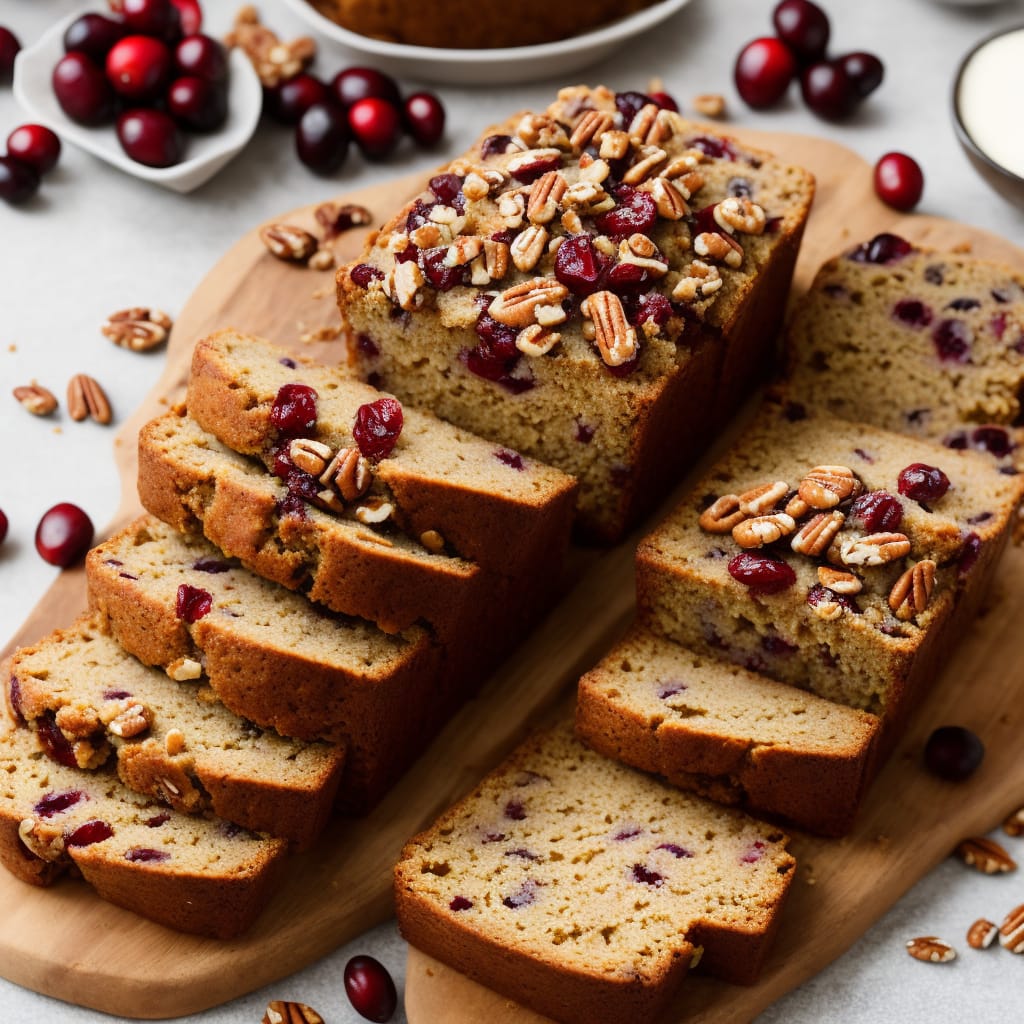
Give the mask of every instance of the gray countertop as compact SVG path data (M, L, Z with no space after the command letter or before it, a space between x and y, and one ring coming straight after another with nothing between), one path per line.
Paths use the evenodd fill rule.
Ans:
M108 390L118 424L130 414L160 375L162 354L137 355L115 347L99 335L98 326L111 311L139 303L177 311L225 249L257 222L336 193L426 169L469 146L480 128L515 109L546 104L560 81L517 86L437 87L450 115L446 140L436 154L414 153L408 144L386 163L370 165L354 154L331 181L313 176L295 160L289 130L265 124L239 158L203 187L184 198L123 175L69 145L38 198L18 209L0 205L0 434L5 458L0 503L10 520L10 534L0 550L0 641L10 637L56 575L34 552L33 534L41 512L60 500L85 508L99 527L110 518L118 502L118 479L111 453L111 428L27 417L9 395L12 387L38 377L61 397L72 373L91 372ZM952 77L961 55L990 31L1024 21L1019 3L951 7L922 0L824 0L832 18L834 51L871 49L886 63L886 82L850 122L835 126L815 119L795 94L775 110L755 114L740 103L730 79L734 58L744 41L770 32L771 0L694 1L658 30L623 45L619 54L573 78L640 90L656 74L685 107L698 92L721 92L727 97L734 123L765 129L813 133L839 141L871 161L892 148L910 152L923 165L927 184L920 210L985 227L1024 245L1024 214L987 189L956 144L949 114ZM841 1020L846 1022L1000 1020L1018 1018L1024 958L966 950L963 934L978 915L998 919L1024 897L1018 875L986 878L949 859L922 880L841 959L762 1015L764 1024ZM297 999L316 1007L329 1024L360 1021L346 1001L341 979L345 961L357 952L376 954L400 980L406 953L393 924L385 924L291 978L195 1018L207 1024L260 1020L268 998ZM0 1005L9 1020L93 1024L113 1018L44 998L0 979ZM28 45L56 20L81 6L80 0L2 0L0 18ZM922 964L905 955L904 940L920 934L942 934L962 950L959 960L943 968ZM262 0L263 15L281 34L300 34L304 27L276 0ZM0 90L0 134L27 120L6 86ZM228 25L238 1L206 0L207 22L216 30ZM360 60L324 44L317 68L323 75ZM1002 839L1020 860L1024 840Z

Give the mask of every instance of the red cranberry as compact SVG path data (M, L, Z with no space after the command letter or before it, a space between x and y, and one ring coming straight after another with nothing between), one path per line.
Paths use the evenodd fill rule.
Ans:
M345 991L353 1008L365 1019L382 1024L392 1019L397 1007L397 993L393 980L385 967L374 958L363 955L351 958L347 963L344 970Z
M21 48L20 40L7 28L0 25L0 79L8 78L12 74L15 57Z
M363 99L374 98L383 100L396 108L401 106L401 98L398 86L394 79L382 72L372 68L356 66L344 69L336 74L331 83L331 89L336 99L346 110Z
M927 740L924 751L925 764L929 772L947 781L964 781L975 772L983 760L985 749L981 740L970 730L961 726L944 726L934 730Z
M99 66L83 53L73 52L66 55L57 63L52 74L52 83L55 95L64 113L72 120L87 126L97 125L107 121L114 115L114 93L108 80Z
M457 894L449 903L449 909L454 912L460 912L469 909L473 907L473 902L465 897Z
M56 165L61 151L61 144L58 136L48 128L37 124L26 124L15 129L7 138L7 147L8 155L30 166L40 175L44 175Z
M465 211L465 196L462 191L463 179L453 173L442 173L431 178L428 186L437 203L454 207L459 214Z
M884 67L882 63L877 57L870 53L858 51L840 56L836 60L841 66L852 83L859 98L864 99L880 85L884 76Z
M972 337L971 329L964 321L956 319L941 320L932 333L932 339L940 361L964 363L969 362Z
M982 542L977 532L972 531L963 538L963 545L958 562L958 575L963 576L971 571L980 557Z
M184 155L184 140L174 120L160 110L139 108L123 112L117 119L117 134L122 147L130 158L145 165L158 168L171 166L180 162Z
M82 558L92 543L94 528L90 519L84 511L73 504L64 502L51 507L41 518L35 534L35 546L41 557L48 563L62 567L71 566Z
M170 859L170 855L168 852L144 847L132 847L126 851L124 855L125 859L131 862L162 862Z
M227 57L221 44L209 36L201 34L188 35L180 41L175 49L174 58L177 67L182 74L195 76L215 82L222 82L227 78L228 72Z
M790 49L779 39L772 37L761 37L747 44L740 52L734 68L734 77L737 90L744 101L753 108L767 108L778 102L786 92L796 72L796 62Z
M431 92L418 92L407 97L403 106L404 121L406 129L419 146L428 148L437 144L443 135L445 124L445 110L439 99Z
M34 195L39 185L39 176L35 169L28 164L11 156L0 156L0 198L13 205L26 201Z
M184 583L179 585L176 594L176 614L177 618L189 624L197 622L212 610L212 596L208 591Z
M561 156L553 156L546 158L539 158L518 164L515 170L511 172L514 178L525 184L532 183L549 171L556 170L561 167Z
M35 720L37 736L45 752L50 759L67 767L73 768L77 767L76 757L70 742L64 734L57 726L52 712L48 712Z
M951 484L945 473L939 468L921 463L913 463L899 473L898 484L899 493L918 502L933 502L943 498Z
M111 837L114 833L112 827L106 822L98 819L94 819L79 826L66 837L65 844L70 847L82 847L101 842Z
M595 218L595 224L599 231L615 238L626 237L634 233L649 234L657 220L657 207L650 193L638 191L627 185L620 185L612 188L612 193L617 202L617 206Z
M271 409L270 420L271 424L278 433L286 437L298 437L309 434L315 430L317 421L317 392L308 385L294 383L283 385L278 391Z
M525 467L521 455L518 453L503 449L499 449L493 453L496 459L511 468L519 472L523 471ZM510 803L506 808L506 815L510 817L515 817L517 816L509 811L509 807L517 807L522 813L522 806L518 804L514 804ZM516 820L521 820L525 815L524 811Z
M986 451L998 458L1007 457L1014 447L1008 431L999 426L986 425L974 429L971 434L971 447L979 450Z
M370 97L357 101L348 111L348 123L352 134L364 155L371 160L385 159L394 149L400 140L401 134L401 121L398 109L388 101L377 97Z
M901 237L888 233L880 233L869 241L861 244L849 253L846 257L856 262L886 265L897 261L913 251L913 247L911 243Z
M874 186L876 193L883 202L900 211L910 211L916 206L922 196L924 185L923 173L919 165L912 157L900 152L889 152L880 158L874 167Z
M382 271L375 267L369 264L359 264L351 269L350 276L353 282L358 286L365 289L369 288L370 284L373 280L382 280L384 276Z
M33 812L40 817L48 818L60 813L86 799L86 794L78 789L58 793L52 792L45 795L34 805Z
M308 73L301 73L293 78L283 82L273 89L267 91L268 111L278 121L285 124L297 124L308 109L315 104L331 104L331 93L326 84Z
M493 135L485 138L481 144L481 156L485 159L491 156L505 154L513 141L510 135Z
M106 59L106 71L108 79L119 94L133 100L147 100L154 97L165 85L169 77L172 64L171 55L166 45L157 39L141 35L132 35L120 40L109 52Z
M332 103L318 102L308 107L299 120L296 132L296 150L300 160L313 171L322 174L331 173L341 166L347 155L350 135L345 114Z
M181 22L177 7L168 0L120 0L123 19L128 28L137 33L170 41L174 40L181 33Z
M167 110L177 122L187 129L198 132L211 132L221 127L227 116L227 98L223 85L197 76L185 76L173 81L167 92Z
M926 327L931 323L933 316L931 308L920 300L910 299L900 299L893 308L893 318L908 326L915 327Z
M786 562L761 555L744 552L729 560L728 571L732 577L749 588L752 593L765 595L778 593L795 584L796 578L794 570Z
M903 519L903 508L899 500L886 491L878 490L860 495L853 503L849 512L849 519L852 523L861 525L868 533L887 532L897 530Z
M80 51L98 63L102 63L113 46L125 36L125 29L123 24L100 14L91 12L83 15L70 24L64 33L63 42L65 52Z
M203 17L199 0L170 0L178 12L181 31L186 35L194 35L200 32L202 25Z
M419 250L417 260L426 280L431 286L439 291L448 291L458 285L466 283L468 269L464 266L457 266L453 267L446 264L447 246L440 246L435 248Z
M801 75L801 91L805 102L812 111L821 117L831 120L840 120L851 113L859 98L852 81L839 63L831 61L821 61L807 67Z
M773 24L777 35L803 63L811 63L824 57L830 34L829 20L824 11L809 0L782 0L773 11Z
M353 429L353 436L362 455L374 461L378 461L388 456L394 448L403 427L403 417L402 406L397 399L385 397L359 407Z
M662 91L658 91L649 94L650 101L656 104L659 108L675 112L679 112L679 106L675 99L668 93Z
M629 321L635 326L640 326L650 321L659 328L664 328L673 315L672 305L668 298L659 292L652 291L642 297Z
M618 111L621 115L627 128L641 108L653 101L649 95L635 91L623 91L615 94L615 104Z
M9 522L7 516L1 509L0 511L0 544L2 544L7 534L9 526Z
M601 281L610 260L595 248L589 235L580 234L567 237L558 248L555 259L554 272L556 279L567 287L574 295L583 296L591 294L601 288Z
M650 870L641 864L634 864L632 870L632 875L635 881L655 887L662 886L665 877L658 872Z

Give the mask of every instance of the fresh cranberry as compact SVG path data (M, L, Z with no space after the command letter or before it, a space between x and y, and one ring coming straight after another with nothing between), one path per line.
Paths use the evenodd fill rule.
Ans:
M123 19L128 28L137 33L169 41L175 40L181 34L181 20L177 7L169 0L121 0L121 11Z
M822 59L826 50L830 33L829 20L824 11L809 0L784 0L775 7L773 14L773 24L777 35L803 63L809 63Z
M934 730L929 737L924 748L924 759L926 767L932 774L949 781L964 781L976 771L984 758L985 748L978 736L970 730L961 726L943 726Z
M222 126L227 116L227 97L223 86L207 79L189 75L177 79L171 83L167 93L167 110L176 121L186 129L202 133L214 131Z
M401 121L398 108L388 101L377 97L370 97L357 101L348 111L348 124L353 136L366 157L372 160L385 159L394 149L400 140L401 134Z
M309 106L301 116L296 129L296 152L302 162L317 173L328 174L339 168L347 155L350 138L348 123L344 113L334 103L316 102Z
M358 286L365 289L369 288L370 284L374 280L382 280L384 276L383 272L377 268L369 264L359 264L352 268L350 275L351 280Z
M198 34L202 27L203 17L199 0L169 0L178 11L181 31L187 36Z
M431 92L416 92L406 98L403 105L403 112L405 128L419 146L426 148L436 145L443 136L445 124L445 110L438 97Z
M315 104L331 104L331 94L327 85L309 73L301 73L266 92L268 112L279 122L290 125L297 124L308 109Z
M463 179L454 173L442 173L431 178L428 184L429 189L438 203L453 207L460 213L464 211L465 205L465 197L462 191Z
M510 146L513 144L513 139L507 135L499 134L486 137L481 144L481 156L485 159L491 156L505 154Z
M864 99L880 85L884 76L884 65L874 54L858 51L839 56L836 60L852 83L859 99Z
M103 63L112 47L125 36L125 28L123 24L97 13L89 12L76 19L65 31L63 41L65 53L80 51L98 63Z
M168 852L144 847L132 847L125 852L124 856L126 860L136 863L153 863L166 861L170 859L170 855Z
M819 61L806 68L801 75L801 91L805 102L812 111L821 117L830 120L840 120L851 113L859 98L853 83L840 63L832 61Z
M213 601L212 596L208 591L184 583L179 585L176 594L176 617L186 623L193 624L206 616L212 609Z
M119 94L130 99L144 101L154 98L168 82L172 65L171 53L166 45L157 39L142 35L131 35L117 42L107 55L105 67L108 80Z
M367 67L350 67L337 73L331 83L331 89L338 103L345 109L351 108L361 100L369 98L381 99L396 108L401 106L401 96L396 82L389 76L375 69Z
M932 338L938 357L942 361L960 363L969 362L972 337L971 329L964 321L956 319L946 319L939 322L932 334Z
M926 327L931 323L933 316L932 309L919 300L909 299L901 299L894 305L892 316L900 322L912 327Z
M13 70L14 60L21 47L19 40L8 28L0 25L0 79L9 78Z
M986 425L974 429L971 434L971 447L988 452L998 458L1006 457L1013 450L1014 445L1007 430L999 426Z
M774 37L761 37L747 44L739 53L734 70L734 79L739 94L748 105L756 109L770 107L780 100L787 90L797 70L796 62L792 52L781 40Z
M902 521L903 507L899 500L882 489L861 494L852 504L848 517L851 523L860 525L869 533L896 531Z
M44 175L56 165L61 151L61 144L58 136L48 128L37 124L26 124L15 129L7 138L7 149L8 155L30 166L40 175Z
M900 152L889 152L880 158L874 168L874 187L876 193L882 201L895 209L905 212L914 209L923 194L924 182L923 173L919 165L912 157Z
M626 237L634 233L648 234L657 221L657 208L654 200L649 193L639 191L628 185L620 184L611 190L618 205L594 219L599 231L615 238Z
M941 499L949 489L950 482L945 473L939 468L921 463L914 463L904 468L899 474L898 483L899 493L916 501L928 503Z
M4 512L0 509L0 544L2 544L7 534L9 526L8 518Z
M474 904L472 901L460 895L456 895L449 903L449 909L454 912L460 912L472 908Z
M36 735L48 757L55 762L71 768L77 767L77 761L71 745L67 738L57 726L52 712L48 712L35 720L36 730Z
M465 266L448 266L445 261L447 254L447 245L433 248L420 250L418 254L418 263L428 283L437 290L442 292L451 290L455 286L465 283L468 271Z
M196 76L214 82L224 82L228 74L227 58L223 47L220 43L209 36L201 34L187 35L180 41L174 51L174 61L181 74Z
M121 113L117 121L117 135L122 147L130 158L145 165L160 168L180 163L184 156L184 141L178 126L170 116L156 109L138 108Z
M679 107L677 101L668 93L661 91L657 91L647 95L649 100L654 103L661 109L668 110L672 112L679 112Z
M71 566L84 556L92 542L94 530L91 520L83 510L71 503L59 503L48 510L39 521L35 536L35 546L41 557L49 563L63 568Z
M52 83L55 95L64 113L73 121L88 126L104 123L113 116L115 97L112 87L101 68L83 53L73 52L64 56L56 65L52 74Z
M868 263L886 265L897 261L913 251L913 247L911 243L900 237L890 233L880 233L870 240L860 245L847 254L847 258L855 262Z
M728 571L732 577L747 587L752 593L766 595L778 593L796 584L796 573L786 562L761 555L744 552L729 560Z
M615 105L623 120L624 126L628 127L638 112L645 106L653 101L649 95L635 91L624 91L615 93Z
M299 437L310 433L315 430L317 419L317 392L308 385L294 383L281 386L276 395L271 409L270 420L271 424L278 433L286 437Z
M662 886L665 877L658 872L650 870L641 864L634 864L632 870L632 876L635 881L655 887Z
M393 451L403 427L403 415L401 403L395 398L385 397L359 407L352 432L361 454L375 462L387 457Z
M393 980L385 967L377 960L369 956L362 955L350 958L344 969L344 980L345 990L352 1007L365 1019L376 1022L388 1022L397 1009L397 993Z
M99 819L95 819L84 823L72 831L66 838L65 842L68 847L82 847L92 845L110 838L114 833L112 827L106 822Z
M555 255L554 273L557 280L568 288L574 295L587 296L600 289L603 276L609 266L609 259L593 246L591 237L587 234L569 235L560 245Z
M59 793L55 792L45 795L34 805L33 810L36 815L43 818L50 818L76 805L87 797L81 790L70 790Z
M0 198L12 205L16 205L26 201L34 195L39 187L40 179L36 170L28 164L12 156L0 156Z

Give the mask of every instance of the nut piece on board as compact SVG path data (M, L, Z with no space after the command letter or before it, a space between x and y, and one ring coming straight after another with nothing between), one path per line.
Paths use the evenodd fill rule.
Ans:
M985 874L1007 873L1016 869L1016 863L1004 848L998 843L984 837L968 837L960 842L955 849L955 855L967 865Z
M1024 904L1020 904L1008 913L1001 924L999 930L999 937L1000 945L1016 954L1024 954Z
M68 412L73 420L80 421L90 417L99 424L110 424L112 416L110 405L105 392L95 379L85 374L77 374L71 378L68 386L67 399Z
M306 1004L290 1001L273 1000L269 1003L262 1019L262 1024L323 1024L323 1018L314 1010Z
M945 941L934 936L925 936L908 940L906 945L907 951L910 956L923 962L940 963L950 962L956 958L956 950Z
M1005 819L1002 826L1004 832L1008 835L1015 837L1024 834L1024 807L1021 807Z
M132 351L141 352L149 351L166 341L173 323L170 317L163 311L144 307L132 307L112 313L101 328L102 334L117 345Z
M984 918L979 918L968 929L966 937L968 945L974 949L981 949L988 948L994 941L998 933L998 928L994 923Z
M16 400L30 413L36 416L48 416L57 409L58 399L47 389L34 380L28 385L15 387L12 393Z

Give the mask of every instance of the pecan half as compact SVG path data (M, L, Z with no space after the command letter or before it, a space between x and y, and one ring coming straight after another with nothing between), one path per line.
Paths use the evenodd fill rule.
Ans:
M508 326L522 328L534 321L534 312L537 306L561 303L569 294L567 287L556 280L541 277L528 280L515 285L505 290L496 297L488 309L488 315L493 319Z
M822 565L818 567L817 573L819 581L823 586L840 595L851 596L860 592L863 586L863 581L856 574L829 566Z
M314 1010L306 1004L290 1001L274 1000L269 1003L260 1024L324 1024L322 1017Z
M760 547L777 541L793 532L795 528L795 521L784 513L775 513L746 519L736 525L732 531L733 540L742 547L747 549Z
M762 484L739 495L740 510L749 516L761 515L774 508L777 503L789 492L789 486L784 480Z
M1024 953L1024 903L1009 911L1000 926L999 933L1000 945L1016 954Z
M593 322L595 330L595 340L603 361L609 366L620 366L630 361L637 355L638 347L636 331L629 323L619 297L610 291L598 291L587 297L581 305L581 312Z
M849 497L858 495L862 487L858 478L848 467L827 465L814 467L804 476L798 487L798 495L813 509L829 509L833 508Z
M791 547L795 552L812 557L818 557L826 551L841 528L846 517L840 512L834 510L828 513L819 513L803 525L791 541Z
M344 501L351 502L365 494L373 480L373 466L356 447L345 447L338 451L319 477L319 482L334 489Z
M316 238L309 232L302 228L288 224L276 223L260 228L259 235L268 251L280 260L294 262L305 262L317 251L319 244Z
M879 566L897 560L909 554L911 545L909 539L902 533L877 533L844 541L840 548L840 558L845 565Z
M643 144L657 141L649 137L655 128L660 108L655 103L647 103L635 114L628 127L628 133L632 141L638 144Z
M136 352L147 351L163 343L167 338L172 325L172 319L163 311L144 307L133 307L112 313L101 327L101 333L119 346Z
M310 438L295 438L289 444L288 454L291 461L297 468L311 475L318 476L323 472L333 455L333 451L330 446Z
M678 187L669 179L660 176L652 179L642 185L642 190L649 192L655 203L658 213L662 218L675 221L683 218L691 211L686 199Z
M528 326L518 333L516 339L516 348L525 355L532 357L539 357L547 354L561 340L561 334L537 323Z
M955 855L967 865L985 874L1007 873L1016 869L1017 865L1007 851L998 843L985 837L970 837L961 841L955 849Z
M945 963L956 959L956 951L950 944L934 936L926 936L909 940L906 945L908 954L919 961L935 963Z
M898 619L909 621L926 609L934 589L936 566L935 561L924 559L908 569L898 578L888 597L888 605Z
M1024 835L1024 808L1023 806L1005 819L1002 826L1004 832L1013 837Z
M614 117L610 112L597 110L590 110L584 112L575 125L569 140L573 149L578 152L584 150L592 143L600 143L602 136L614 126Z
M77 422L91 417L97 423L105 425L111 422L112 414L110 405L104 390L95 379L85 374L75 374L68 383L67 402L69 415Z
M666 151L656 146L645 146L640 147L635 161L623 175L621 180L624 184L637 185L651 177L668 159Z
M58 399L47 389L34 380L28 385L15 387L12 392L16 400L30 413L36 416L47 416L54 412L58 406Z
M698 525L707 532L717 534L730 533L736 525L746 518L747 514L741 510L739 496L728 494L719 497L702 512L698 520Z
M108 730L116 736L127 739L137 736L149 729L152 723L153 716L151 711L147 706L140 703L131 703L117 714L108 724Z
M546 224L551 222L557 214L560 202L567 188L567 183L560 171L553 170L544 174L533 184L526 209L527 219L534 224Z
M510 246L510 253L512 261L518 270L525 272L532 271L544 254L549 235L547 228L539 224L532 224L516 236Z
M983 918L979 918L969 928L966 935L966 940L969 946L974 949L985 949L992 945L998 933L998 928L994 923Z

